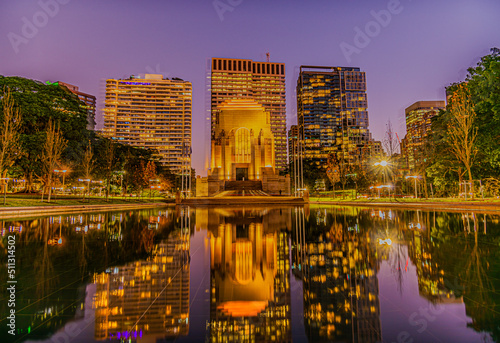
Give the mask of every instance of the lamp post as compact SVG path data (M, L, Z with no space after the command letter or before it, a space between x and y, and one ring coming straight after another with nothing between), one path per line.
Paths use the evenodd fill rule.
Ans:
M66 174L67 170L52 170L56 173L62 173L63 175L62 189L62 193L64 194L64 190L65 178L65 172Z
M405 176L405 179L412 178L414 179L415 197L416 198L418 198L417 191L417 179L420 177L417 175L413 175L415 176Z
M157 188L156 187L151 185L151 182L158 182L161 180L157 179L151 179L149 180L150 186L150 192L149 197L151 200L151 193L153 188Z
M82 182L86 182L88 183L87 187L88 191L90 188L90 184L91 180L89 179L78 179L78 181ZM85 198L85 190L84 190L82 196L83 201Z
M357 199L357 173L352 173L354 174L346 174L346 178L348 176L352 176L354 177L355 187L355 199Z
M102 196L102 185L103 181L101 180L95 180L97 181L92 180L91 182L93 183L97 183L101 184L99 196ZM90 196L90 191L89 194Z
M386 168L389 164L389 162L385 160L382 160L382 161L374 163L374 166L379 166L383 168L382 172L383 176L383 182L385 185L386 181L386 177L385 172L386 172Z
M0 180L4 181L3 182L4 190L3 194L4 192L4 205L6 205L6 194L8 183L8 182L10 178L0 178Z

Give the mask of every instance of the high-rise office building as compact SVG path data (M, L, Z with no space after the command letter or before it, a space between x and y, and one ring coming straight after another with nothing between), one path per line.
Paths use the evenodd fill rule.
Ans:
M85 107L87 111L87 130L95 130L95 124L96 102L96 97L92 95L79 91L79 87L66 83L59 81L55 82L60 86L64 86L71 92L77 95L81 101L85 102Z
M431 121L432 117L436 116L440 110L445 108L445 101L419 101L406 108L405 111L406 125L407 133L404 139L404 149L401 149L405 155L410 170L416 170L425 160L425 140L431 128Z
M106 96L104 112L104 135L117 140L122 143L155 150L161 164L169 167L172 172L178 173L189 168L190 164L192 109L192 83L177 78L165 79L162 75L154 74L146 74L143 78L133 77L129 79L107 79L106 84Z
M297 86L297 107L299 139L302 143L303 158L325 162L330 154L336 154L339 159L348 161L353 164L359 163L362 157L362 150L371 140L368 128L369 123L368 119L365 72L361 72L359 68L342 67L301 66Z
M288 132L288 153L289 163L291 163L297 158L298 154L298 146L297 142L298 138L298 126L293 124Z
M227 100L233 99L250 98L262 105L266 111L270 113L271 127L275 142L275 166L277 170L285 169L287 160L286 141L286 109L285 86L285 63L263 62L255 62L251 60L244 59L212 58L211 65L211 130L213 134L220 105Z

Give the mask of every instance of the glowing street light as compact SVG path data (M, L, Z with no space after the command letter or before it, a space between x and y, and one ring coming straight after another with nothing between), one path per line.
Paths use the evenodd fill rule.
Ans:
M376 162L375 161L374 166L378 166L383 168L382 172L383 176L383 182L386 183L386 179L387 167L391 164L386 160L381 160L383 161Z
M379 244L381 245L386 244L390 246L391 244L392 246L392 240L389 238L383 239L379 238Z
M65 179L65 175L67 171L68 170L59 170L55 169L54 171L53 169L53 172L58 173L62 173L63 175L62 189L63 195L64 193L64 189Z
M414 179L415 197L416 198L418 198L417 191L417 179L421 176L417 175L413 175L415 176L405 176L405 179L412 178Z
M90 185L91 179L78 179L79 182L87 182L88 184L87 183L87 188L89 192L89 197L90 195ZM85 199L85 191L83 191L82 198L83 199Z

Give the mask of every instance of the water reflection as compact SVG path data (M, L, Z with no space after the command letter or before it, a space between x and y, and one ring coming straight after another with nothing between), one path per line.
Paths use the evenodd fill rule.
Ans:
M300 207L175 207L149 210L54 216L21 220L5 220L1 222L2 246L0 253L4 260L8 235L16 235L16 295L17 335L14 341L77 342L119 341L136 342L194 341L229 342L307 341L370 342L491 342L500 340L500 214L473 212L434 212L323 206ZM7 294L5 286L0 292L1 326L6 327ZM7 267L4 263L0 265L0 283L6 285ZM12 341L3 330L0 341Z
M307 221L305 227L309 229L299 234L305 237L304 243L299 247L303 250L301 263L296 263L303 281L304 313L305 330L309 341L376 342L381 341L380 309L377 273L380 264L377 258L377 242L370 236L370 232L364 230L360 231L359 217L350 216L336 216L330 217L326 209L316 211ZM296 214L301 217L301 210Z
M94 275L93 281L97 286L94 300L95 316L95 339L100 340L111 338L141 338L148 335L169 337L188 334L189 328L188 324L189 306L189 228L183 228L170 233L167 241L156 245L151 257L144 261L133 262L120 267L109 269L102 273Z
M279 209L254 208L224 209L198 209L196 217L200 219L199 225L206 230L210 241L210 308L209 341L214 342L263 342L274 341L287 342L291 341L290 312L289 234L291 227L291 208Z
M69 322L83 318L85 311L92 311L92 308L85 308L86 284L92 280L92 274L147 256L154 248L154 239L161 239L171 231L176 217L172 210L156 210L149 210L53 216L19 220L2 220L2 261L6 251L6 241L8 235L16 234L16 336L14 341L22 342L29 338L38 340L48 338ZM2 287L1 292L0 310L2 328L6 322L4 314L8 313L6 287ZM6 265L2 263L0 270L0 284L6 285ZM149 225L155 218L161 218L153 231ZM2 337L11 341L13 337L2 330Z
M310 341L332 341L360 342L397 341L399 336L414 342L450 341L449 334L450 326L459 323L464 337L457 337L454 342L499 341L500 317L498 293L500 265L498 258L500 238L499 216L487 214L381 210L334 207L318 207L310 211L297 211L297 219L303 217L304 231L297 230L292 250L294 274L302 278L304 286L304 317L306 333ZM386 302L391 304L390 308L403 314L408 305L417 300L414 293L407 295L414 277L418 285L418 295L427 301L427 308L416 307L413 313L407 313L405 320L384 331L380 316L379 285L394 285L399 294L386 294ZM454 323L445 316L456 315L453 304L465 307L466 317L455 318ZM380 279L381 264L390 271L391 278ZM427 310L439 308L434 314L446 313L438 318ZM408 273L415 268L415 277ZM381 331L390 332L382 338ZM431 335L428 329L432 326L434 331ZM466 329L473 328L478 334Z

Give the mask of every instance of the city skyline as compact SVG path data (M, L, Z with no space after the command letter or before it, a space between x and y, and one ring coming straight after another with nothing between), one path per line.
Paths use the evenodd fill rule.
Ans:
M119 9L114 3L45 0L38 2L20 1L2 4L0 31L3 37L0 41L0 75L20 76L43 81L60 81L78 85L81 91L96 96L98 101L97 128L103 128L102 112L106 79L127 77L133 74L160 73L168 77L178 77L193 83L193 166L198 174L205 175L206 151L203 146L211 139L206 134L205 78L211 58L218 57L250 59L265 62L268 51L272 61L286 63L287 129L296 122L296 99L294 90L300 65L323 65L359 67L366 73L368 108L371 123L369 127L375 140L384 140L385 124L389 118L401 138L405 134L404 109L418 100L445 100L445 86L465 79L466 66L473 67L492 47L500 45L496 33L500 28L500 24L496 19L500 10L500 3L492 0L474 1L443 1L436 3L429 1L345 1L333 4L321 1L310 3L266 3L262 1L200 1L188 3L175 2L159 4L129 1Z

